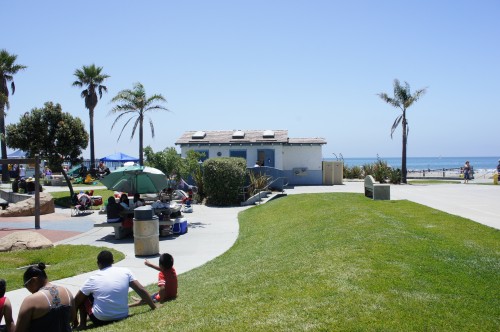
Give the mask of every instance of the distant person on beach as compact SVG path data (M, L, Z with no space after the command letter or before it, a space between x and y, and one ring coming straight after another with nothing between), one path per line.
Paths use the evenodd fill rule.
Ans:
M469 161L466 161L464 167L463 166L464 178L464 183L466 184L470 180L471 172L471 167Z
M0 279L0 323L4 318L5 322L5 325L0 325L0 331L4 332L12 332L15 330L15 326L12 315L12 306L10 300L5 296L6 288L6 283L4 279Z
M99 270L97 273L87 279L75 297L75 304L80 313L79 329L86 329L87 315L96 327L122 320L128 317L129 312L128 301L128 291L130 286L140 297L143 301L149 305L152 310L156 308L148 292L133 275L129 269L121 267L111 266L114 262L113 256L110 251L104 250L97 255L97 263Z
M46 274L44 262L39 264L30 266L25 272L23 277L24 285L28 291L32 293L23 300L19 312L16 325L16 332L32 331L71 332L71 323L74 319L75 313L74 298L67 288L61 286L57 286L50 283Z
M158 283L159 291L151 296L154 302L164 303L165 301L174 300L177 296L177 290L178 286L177 275L175 270L173 266L174 260L172 256L167 253L165 253L160 256L159 261L159 266L151 263L147 260L145 260L144 264L149 267L153 268L159 271L158 278ZM129 307L132 307L145 304L143 300L137 298L133 298L136 302L129 304Z
M500 176L500 158L498 161L497 169L496 167L497 171L497 175L498 173Z

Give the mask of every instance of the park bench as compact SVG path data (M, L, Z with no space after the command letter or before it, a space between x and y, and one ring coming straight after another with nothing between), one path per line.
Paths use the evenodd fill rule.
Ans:
M0 198L0 207L4 210L8 207L9 203L9 202L4 199Z
M367 177L366 175L364 182L365 196L373 199L374 200L390 200L390 185L388 184L384 184L376 183L374 178L370 175L368 175Z
M133 231L129 228L123 228L121 222L111 223L103 222L105 223L98 223L94 224L94 227L114 227L115 239L122 239L132 232L130 231ZM159 226L173 226L175 221L171 220L164 220L162 221L158 221Z

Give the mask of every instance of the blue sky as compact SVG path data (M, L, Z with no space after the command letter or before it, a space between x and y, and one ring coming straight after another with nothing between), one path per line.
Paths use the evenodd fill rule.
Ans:
M396 157L401 155L401 129L390 139L390 128L399 111L384 103L376 94L382 92L392 95L393 80L407 81L414 90L427 87L427 92L407 113L409 126L408 157L435 156L500 156L500 118L498 98L500 91L500 0L463 1L459 0L387 1L171 1L2 1L2 36L0 47L18 55L18 62L29 67L15 76L16 92L11 98L6 124L15 123L23 113L48 101L60 103L65 111L82 118L88 129L88 113L80 96L81 89L71 86L75 69L95 63L111 76L105 83L109 90L99 102L95 111L96 158L119 151L138 156L138 138L130 141L131 127L118 139L121 123L111 131L114 116L108 115L111 98L121 90L131 88L135 82L142 82L148 94L161 93L167 98L169 113L152 113L156 134L152 139L149 127L145 128L145 144L158 151L171 146L187 130L287 129L291 138L324 137L328 143L323 148L323 157L341 153L345 157ZM89 149L83 155L89 157Z

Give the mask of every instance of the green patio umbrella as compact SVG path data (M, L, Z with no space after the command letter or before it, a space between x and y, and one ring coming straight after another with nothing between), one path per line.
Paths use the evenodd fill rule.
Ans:
M164 173L155 168L144 166L125 166L117 169L104 177L101 181L108 189L133 194L137 193L141 194L152 193L157 193L170 185Z

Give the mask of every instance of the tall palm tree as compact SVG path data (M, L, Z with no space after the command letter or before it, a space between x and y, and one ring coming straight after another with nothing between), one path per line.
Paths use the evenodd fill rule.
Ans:
M90 123L89 128L90 150L91 167L95 167L94 133L94 126L93 122L94 114L94 110L98 102L96 88L99 94L99 98L102 98L102 91L107 92L107 86L102 85L103 81L111 76L102 73L102 67L97 67L93 64L89 66L84 66L80 69L75 70L74 75L78 79L71 85L78 87L86 87L81 93L81 97L85 99L85 106L89 111L89 117Z
M160 94L155 94L147 98L144 86L140 83L136 83L132 90L126 89L119 92L112 100L113 103L121 103L115 106L114 106L110 113L120 113L112 124L112 130L115 125L122 117L129 116L122 129L118 138L119 140L124 130L131 121L135 118L131 136L131 140L134 136L137 128L139 128L139 153L140 165L143 166L143 123L147 112L158 110L170 111L167 108L157 103L163 103L167 100ZM151 130L152 136L154 139L154 125L151 119L149 117L149 122Z
M408 123L406 117L406 111L411 106L426 92L426 88L418 90L413 94L411 93L409 84L406 81L403 87L400 83L396 78L394 81L394 97L390 97L385 93L379 93L378 96L387 103L399 109L403 112L395 119L391 129L391 138L393 137L393 133L400 123L402 124L402 176L401 183L407 183L407 168L406 164L407 146L407 139L409 131Z
M5 118L6 114L5 110L9 108L9 90L7 82L11 82L11 86L12 96L15 92L15 84L12 77L19 71L28 68L23 65L15 64L18 55L10 54L4 48L0 52L0 131L1 159L7 159L7 147L5 141ZM8 171L8 165L2 165L2 181L6 182L9 180Z

